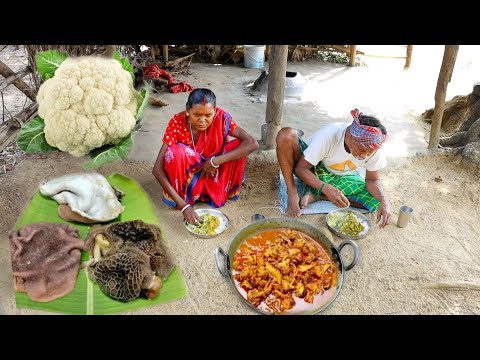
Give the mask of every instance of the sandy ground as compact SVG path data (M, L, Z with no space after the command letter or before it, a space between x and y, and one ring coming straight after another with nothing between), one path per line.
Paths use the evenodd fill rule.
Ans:
M433 155L426 151L427 128L415 116L432 105L436 79L419 64L415 67L415 50L410 74L397 69L403 65L401 60L389 62L389 72L378 73L372 68L345 68L337 65L308 62L288 64L290 68L311 79L310 99L286 99L283 123L302 128L308 137L321 124L327 121L346 119L349 110L356 106L381 116L392 134L389 146L389 165L383 176L385 188L392 202L395 223L400 205L406 204L414 208L414 214L408 227L399 229L394 223L381 230L376 224L367 237L358 241L361 251L360 260L354 268L346 273L343 286L338 297L324 313L331 314L480 314L480 261L480 245L477 240L480 234L477 205L480 199L479 170L464 167L458 158L441 153ZM237 295L227 280L216 271L213 253L218 246L226 250L236 233L249 223L251 214L260 213L268 217L281 216L274 207L278 198L275 180L279 168L273 151L259 152L249 157L247 164L247 179L242 189L240 201L229 203L222 209L232 222L229 228L223 235L207 240L193 237L183 228L181 215L161 203L161 188L151 174L152 164L160 145L160 136L170 116L183 108L187 95L166 94L162 98L171 104L166 108L149 110L142 131L135 136L135 148L129 160L108 165L98 171L104 175L118 171L136 180L147 192L156 206L167 240L187 281L189 295L184 299L131 312L135 314L255 314ZM44 312L15 308L8 239L8 234L42 180L82 170L83 158L77 159L63 153L44 156L23 156L14 170L0 177L0 203L3 209L0 221L0 314L35 314ZM184 79L196 86L209 86L217 93L219 105L230 111L239 123L259 139L260 125L264 120L265 104L260 97L248 96L243 86L260 73L257 69L193 64L191 77ZM474 81L470 76L468 83L452 82L452 88L458 91L447 98L470 92ZM325 226L325 215L304 215L300 220L321 228ZM458 67L466 74L476 65L467 61ZM338 246L342 241L332 235L331 240ZM362 89L368 82L370 97ZM344 255L347 262L351 254L345 248ZM434 83L425 83L429 76ZM421 73L425 81L418 80Z
M338 297L325 313L332 314L480 314L480 296L478 279L480 275L480 245L477 240L480 233L477 206L480 199L479 175L462 169L453 159L442 156L422 157L406 160L401 166L391 165L385 174L385 188L390 195L396 219L400 205L406 203L414 208L415 214L406 228L398 228L394 223L381 230L375 224L370 235L358 241L361 251L359 263L345 275L344 284ZM126 161L106 166L99 171L103 174L119 172L135 179L147 192L157 207L166 237L185 276L189 291L188 297L177 301L131 312L137 314L254 314L239 298L228 281L217 272L214 261L214 250L219 246L226 250L236 233L250 222L250 215L260 213L268 217L280 216L273 207L277 196L275 177L278 168L272 156L257 154L249 159L246 181L239 201L229 203L221 210L231 219L231 226L224 234L212 239L196 239L183 228L180 214L167 208L161 201L161 188L151 174L152 165L144 162ZM17 309L14 302L7 234L42 180L69 172L81 171L81 160L69 157L50 156L45 159L24 159L14 171L1 178L0 195L3 211L0 223L0 313L13 314L42 313L34 310ZM300 219L317 227L325 227L325 215L305 215ZM450 284L453 288L428 289L429 286L440 287L443 282ZM331 237L337 246L341 243L340 239ZM345 249L346 263L349 258L349 249Z

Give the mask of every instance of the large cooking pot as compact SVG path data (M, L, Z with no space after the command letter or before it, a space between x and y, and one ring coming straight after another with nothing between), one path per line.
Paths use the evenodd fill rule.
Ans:
M308 224L298 220L286 218L267 218L255 221L238 232L231 242L227 254L219 246L215 251L215 260L217 268L221 275L228 279L239 296L249 306L260 313L267 314L271 313L258 308L252 305L240 292L235 284L235 280L233 274L234 269L232 265L235 254L240 245L257 233L266 230L280 228L287 228L299 231L308 235L324 247L333 260L338 264L336 289L332 291L330 297L323 300L308 310L292 311L292 314L315 314L327 308L335 299L338 295L343 283L344 272L352 269L357 262L359 257L359 247L353 240L344 240L337 249L333 243L323 234L316 228ZM345 245L352 246L354 253L353 260L349 265L345 266L339 253Z

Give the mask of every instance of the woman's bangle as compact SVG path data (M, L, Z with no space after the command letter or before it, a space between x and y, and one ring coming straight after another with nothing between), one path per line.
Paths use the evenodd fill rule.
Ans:
M187 208L191 206L191 205L187 203L181 210L181 213L183 213Z
M319 190L320 195L321 194L323 194L322 189L323 191L323 187L324 187L326 183L324 181Z
M221 165L215 165L213 162L213 158L215 158L215 156L213 156L210 158L210 161L211 165L215 168L217 168Z

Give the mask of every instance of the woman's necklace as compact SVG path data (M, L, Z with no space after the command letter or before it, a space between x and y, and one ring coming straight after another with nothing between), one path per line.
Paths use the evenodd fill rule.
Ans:
M198 152L196 148L196 144L195 143L192 129L192 125L190 121L189 124L190 131L191 137L191 138L193 145L194 150ZM204 149L201 149L203 150L199 153L202 158L203 158L202 154ZM199 136L200 138L200 135Z

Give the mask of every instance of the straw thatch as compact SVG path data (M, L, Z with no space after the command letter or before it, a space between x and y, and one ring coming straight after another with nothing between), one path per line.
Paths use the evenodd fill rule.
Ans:
M174 59L184 57L195 54L194 59L199 62L220 63L233 63L237 64L243 60L243 45L177 45L169 47L169 53L171 58L169 64L162 64L171 71L179 70L168 66L170 63L174 63ZM57 50L66 52L71 56L106 54L110 45L25 45L28 55L29 64L33 70L34 78L34 85L37 91L41 83L40 77L37 71L34 59L36 53L40 51L53 50ZM332 52L349 53L349 49L348 45L289 45L288 59L291 61L303 61L309 59L320 59L319 54L323 52ZM142 68L146 65L157 62L155 57L160 55L160 45L149 45L159 51L157 55L154 51L152 59L152 53L150 50L140 51L140 45L117 45L117 49L130 60L134 68ZM357 54L363 54L358 51Z

